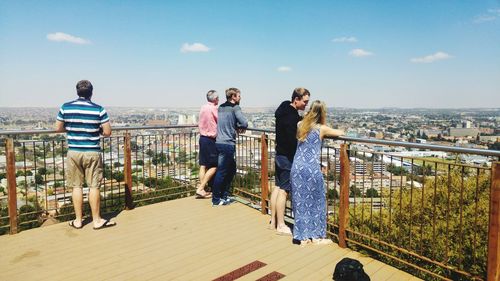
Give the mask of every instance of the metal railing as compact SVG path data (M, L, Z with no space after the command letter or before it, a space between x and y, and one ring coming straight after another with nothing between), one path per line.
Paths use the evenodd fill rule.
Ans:
M131 127L113 128L114 136L102 138L101 142L104 179L100 188L101 196L101 211L105 213L119 211L125 208L130 209L136 206L187 196L194 194L198 171L197 164L197 132L195 125L188 126L146 127ZM9 233L16 233L21 230L40 226L47 218L54 218L62 221L67 220L74 216L70 187L66 186L66 142L64 136L51 130L42 131L0 132L5 138L1 139L5 144L5 150L0 153L6 155L5 180L7 184L6 196L0 196L0 234ZM86 198L88 191L84 186L84 213L89 215L89 208Z
M500 273L500 166L498 162L500 151L461 148L381 140L342 137L325 141L321 158L327 196L328 234L342 246L365 251L376 258L393 264L427 279L458 280L498 280ZM131 127L113 128L123 134L102 140L105 183L101 191L103 199L102 208L106 211L114 211L139 205L192 195L197 181L198 134L195 125L159 127ZM64 221L73 214L65 183L65 140L61 135L43 140L20 140L38 134L51 134L55 131L0 132L5 137L9 208L0 208L0 231L15 233L21 228L34 227L51 215ZM237 174L233 182L233 194L249 202L264 214L269 214L269 191L274 187L274 131L250 128L246 134L237 136ZM463 163L462 155L481 155L483 163ZM287 202L286 216L293 219L291 204ZM401 148L442 152L432 156L432 152L408 151ZM364 145L378 145L376 151Z
M462 148L382 140L341 137L324 144L321 159L327 195L328 221L328 234L342 246L365 251L378 259L391 263L426 279L455 280L498 280L498 264L499 236L500 166L497 161L500 156L500 151ZM240 136L238 143L239 165L248 169L250 162L254 172L250 176L247 171L240 184L236 180L236 192L250 200L254 206L262 205L262 214L268 214L268 195L274 184L274 132L270 130L251 129L263 135L254 138L249 145L247 136ZM477 155L483 163L465 163L460 156ZM293 220L291 204L287 201L286 215ZM363 144L377 145L377 149L384 148L379 153ZM408 152L403 147L418 150ZM261 147L261 156L256 150ZM249 160L248 154L254 155Z

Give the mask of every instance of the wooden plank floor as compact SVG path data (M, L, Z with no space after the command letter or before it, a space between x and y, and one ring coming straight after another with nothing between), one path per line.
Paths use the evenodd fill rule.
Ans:
M90 223L80 230L73 229L63 223L22 232L16 235L8 235L0 236L0 280L212 280L257 260L267 264L237 280L256 280L274 271L287 275L282 280L331 280L332 272L337 262L345 257L357 258L364 264L365 270L372 280L419 280L413 276L348 249L342 249L335 245L309 246L303 247L291 244L291 237L281 236L266 228L269 218L250 208L239 203L228 206L212 208L209 200L196 200L192 197L151 205L120 213L115 219L118 225L112 228L95 231Z

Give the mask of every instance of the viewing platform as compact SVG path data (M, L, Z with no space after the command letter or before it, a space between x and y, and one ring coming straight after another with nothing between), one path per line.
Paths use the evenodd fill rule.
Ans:
M254 262L257 268L236 280L278 280L278 276L283 276L281 280L331 280L335 264L345 257L358 259L372 280L421 280L416 277L346 248L339 248L337 244L300 246L292 244L292 237L276 235L274 231L267 229L269 217L241 203L234 203L228 206L212 207L210 200L196 200L192 196L120 212L114 219L118 226L101 230L93 230L91 222L79 230L71 228L66 222L21 232L16 235L0 235L0 280L208 280L212 280L225 276L230 280L235 280L225 275Z
M273 131L253 128L238 136L236 144L237 172L230 188L238 202L229 206L212 208L210 200L195 200L193 196L198 182L199 133L196 125L165 126L116 127L112 136L101 139L104 181L101 190L101 214L115 214L119 226L95 232L89 224L81 230L71 229L66 222L74 218L70 187L66 184L67 168L67 144L63 135L50 131L0 131L0 272L0 280L151 280L236 280L276 280L280 277L290 280L330 280L336 263L344 257L352 257L361 261L372 280L409 280L417 277L427 280L500 280L500 151L364 138L344 137L324 140L320 158L327 203L327 236L335 244L302 246L292 244L292 237L282 237L267 229L270 209L269 198L275 182L275 135ZM287 201L285 215L287 221L293 225L294 217L291 202ZM84 204L84 214L89 215L88 204ZM55 219L61 223L44 227ZM468 159L482 159L479 163Z

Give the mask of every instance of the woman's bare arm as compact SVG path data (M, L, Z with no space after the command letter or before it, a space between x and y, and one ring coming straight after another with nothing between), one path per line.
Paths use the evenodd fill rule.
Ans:
M325 137L336 137L341 136L345 134L343 130L334 129L329 127L325 125L321 125L320 130L320 138L322 139Z

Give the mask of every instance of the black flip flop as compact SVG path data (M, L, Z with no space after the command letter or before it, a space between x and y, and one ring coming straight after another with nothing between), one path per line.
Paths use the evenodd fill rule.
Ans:
M78 227L74 224L74 220L72 220L69 222L69 226L76 229L80 229L83 228L83 222L82 225L79 227Z
M116 226L116 222L112 222L108 220L105 220L105 221L101 226L97 227L93 227L94 230L98 230L100 229L107 228L111 227Z
M207 195L203 196L203 195L197 192L195 196L195 199L207 199L211 198L211 195Z

